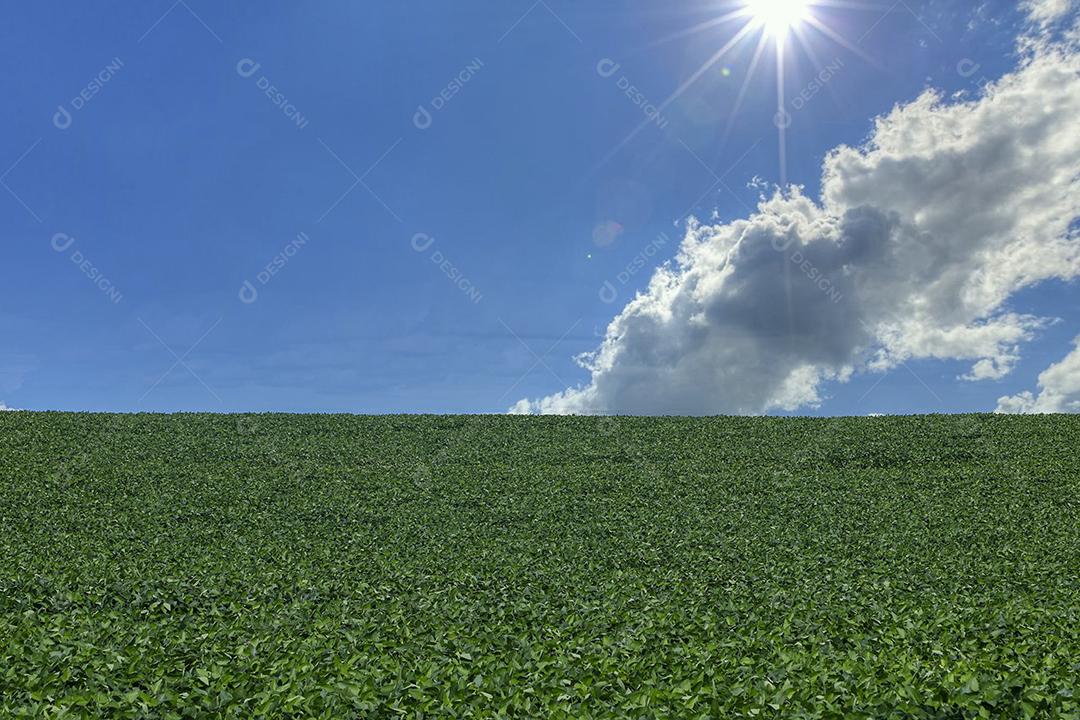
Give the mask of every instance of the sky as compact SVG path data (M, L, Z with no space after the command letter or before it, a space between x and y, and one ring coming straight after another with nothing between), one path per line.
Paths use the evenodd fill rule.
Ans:
M1080 236L1080 61L1077 10L1071 0L992 1L819 0L790 28L757 23L744 0L641 2L543 0L365 3L270 0L242 5L190 0L72 3L12 3L0 29L4 107L0 153L0 260L5 286L0 307L0 408L65 411L866 415L953 412L1059 412L1080 410Z

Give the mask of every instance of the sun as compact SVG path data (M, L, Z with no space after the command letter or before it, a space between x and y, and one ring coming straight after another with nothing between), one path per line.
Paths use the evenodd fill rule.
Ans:
M767 34L780 38L785 37L789 30L807 18L809 11L809 0L746 0L746 9L753 18L755 23L761 26Z

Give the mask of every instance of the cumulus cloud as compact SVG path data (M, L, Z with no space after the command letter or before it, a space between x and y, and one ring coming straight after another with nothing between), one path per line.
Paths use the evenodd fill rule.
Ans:
M1080 413L1080 337L1074 341L1076 348L1062 361L1051 366L1040 375L1038 381L1038 396L1029 391L1014 396L999 398L997 413Z
M914 358L961 359L972 362L964 380L1000 379L1013 369L1022 345L1045 323L1044 319L1006 311L1006 302L1016 291L1049 279L1080 277L1080 238L1069 228L1080 213L1080 131L1080 53L1044 42L1025 57L1018 68L969 101L949 101L933 90L877 119L869 140L861 147L840 146L825 158L820 199L814 200L795 187L763 198L752 216L724 224L690 223L676 260L656 271L649 284L610 324L599 349L578 359L590 372L590 382L541 399L519 401L511 412L657 414L754 414L819 405L824 382L847 380L855 371L883 371Z
M0 412L5 411L14 411L17 409L15 408L9 408L4 402L0 401Z

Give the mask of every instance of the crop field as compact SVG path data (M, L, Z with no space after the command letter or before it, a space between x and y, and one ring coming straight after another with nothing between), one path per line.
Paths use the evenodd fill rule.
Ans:
M0 717L633 718L1079 718L1080 707L1080 417L971 416L837 419L713 419L140 415L39 414L0 412Z

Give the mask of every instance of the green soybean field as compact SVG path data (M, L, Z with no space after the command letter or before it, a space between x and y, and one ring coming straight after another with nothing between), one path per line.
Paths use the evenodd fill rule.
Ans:
M1080 417L991 415L846 418L619 418L486 416L124 415L0 412L0 718L1080 718Z

